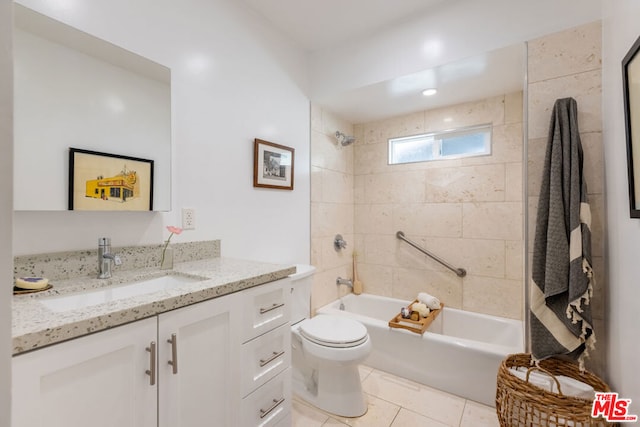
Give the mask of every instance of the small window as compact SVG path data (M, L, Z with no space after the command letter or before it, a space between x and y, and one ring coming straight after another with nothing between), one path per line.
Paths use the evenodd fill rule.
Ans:
M389 164L398 164L467 157L487 155L491 154L491 125L489 124L419 135L389 139Z

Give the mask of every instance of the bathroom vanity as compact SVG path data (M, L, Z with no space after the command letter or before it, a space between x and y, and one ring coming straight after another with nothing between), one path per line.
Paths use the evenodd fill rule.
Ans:
M296 271L294 267L218 258L177 264L170 275L190 278L162 289L97 301L95 295L102 298L105 290L129 289L168 273L151 268L114 273L114 280L125 282L102 285L96 278L73 279L57 282L52 290L37 294L14 297L13 352L13 425L17 427L46 426L136 426L285 426L291 423L290 336L290 274ZM85 296L85 306L76 296Z

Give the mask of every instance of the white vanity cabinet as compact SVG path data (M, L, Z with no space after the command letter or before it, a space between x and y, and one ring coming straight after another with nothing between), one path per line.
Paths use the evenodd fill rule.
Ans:
M286 278L249 289L166 312L152 317L13 357L13 427L189 427L214 426L227 427L279 426L291 418L290 339L290 280Z
M157 335L157 322L154 317L55 345L14 357L12 367L12 427L157 427L157 383L151 386L151 374L155 363L151 358Z

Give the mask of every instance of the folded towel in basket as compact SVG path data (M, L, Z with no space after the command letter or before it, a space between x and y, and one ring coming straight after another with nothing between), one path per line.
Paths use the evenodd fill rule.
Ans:
M530 373L528 382L533 385L552 393L552 386L553 380L547 375L543 373L535 371ZM509 368L510 373L514 375L523 381L526 381L526 369L524 370L512 368Z
M424 292L420 292L422 293L419 293L417 298L419 302L425 304L428 308L432 310L439 309L441 308L439 299L436 297Z
M595 395L595 391L592 386L576 379L563 375L556 375L555 377L560 384L562 395L569 396L590 400L594 399ZM550 376L543 372L537 371L531 371L529 378L529 383L553 393L558 393L558 388L556 383ZM518 367L517 369L509 368L510 372L525 382L526 378L527 367Z

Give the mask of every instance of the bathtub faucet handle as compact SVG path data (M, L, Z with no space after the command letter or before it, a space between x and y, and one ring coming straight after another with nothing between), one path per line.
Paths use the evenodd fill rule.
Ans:
M337 234L334 239L334 250L339 251L346 248L347 244L347 243L340 234Z

